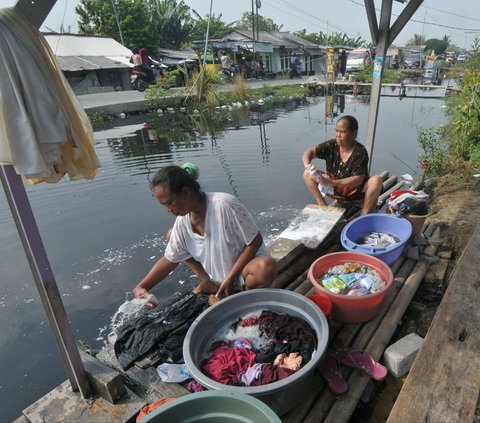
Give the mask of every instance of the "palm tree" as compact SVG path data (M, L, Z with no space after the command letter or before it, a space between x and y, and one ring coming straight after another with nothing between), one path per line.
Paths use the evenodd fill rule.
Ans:
M448 47L449 44L450 46L451 41L451 37L449 35L445 35L442 37L442 41L446 42Z
M407 43L409 45L413 45L418 46L425 45L426 41L426 36L422 34L423 35L418 34L414 34L413 38L409 39Z

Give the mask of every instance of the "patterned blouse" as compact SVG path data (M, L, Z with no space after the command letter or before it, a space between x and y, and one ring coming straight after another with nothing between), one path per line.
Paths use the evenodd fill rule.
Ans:
M369 177L368 168L368 163L369 159L367 151L364 146L357 141L351 154L346 163L343 163L340 154L340 149L335 139L332 139L317 145L315 150L317 158L325 160L326 164L326 172L331 179L341 179L353 176L365 176L363 182L357 187L334 187L334 197L347 198L351 200L359 199L364 197L363 189L366 182Z

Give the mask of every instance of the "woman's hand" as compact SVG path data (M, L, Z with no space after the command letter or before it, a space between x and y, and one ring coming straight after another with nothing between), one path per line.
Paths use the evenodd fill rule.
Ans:
M155 308L158 304L158 299L146 289L138 286L136 286L133 291L134 295L135 298L140 299L145 299L148 301L144 304L146 308L151 309Z
M234 283L234 279L230 278L226 278L222 283L218 289L215 295L216 299L220 299L223 298L223 295L228 296L232 294L233 287Z
M318 183L322 185L323 186L333 186L333 182L332 179L324 174L320 174L317 178Z

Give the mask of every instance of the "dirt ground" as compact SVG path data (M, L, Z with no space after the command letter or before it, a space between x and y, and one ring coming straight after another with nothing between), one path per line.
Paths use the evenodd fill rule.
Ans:
M480 222L480 178L469 177L465 178L452 178L446 177L436 181L436 188L432 195L431 207L432 215L428 221L441 223L441 237L444 241L442 249L446 250L451 249L452 253L442 291L444 292L448 284L448 280L469 239L475 228ZM357 423L382 423L386 421L405 380L407 375L397 379L389 374L385 380L379 383L372 382L368 385L363 397L350 421ZM392 342L412 332L424 337L436 312L441 296L435 301L423 301L426 297L421 285L411 305L402 320L401 325Z

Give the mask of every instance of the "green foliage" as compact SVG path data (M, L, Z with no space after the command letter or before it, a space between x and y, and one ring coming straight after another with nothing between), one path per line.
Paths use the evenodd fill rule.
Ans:
M281 31L283 25L279 25L274 22L271 18L266 18L259 14L254 14L255 22L255 30L261 31L274 32ZM240 21L234 23L235 27L243 29L247 29L252 30L252 12L244 12Z
M426 41L425 46L425 51L428 52L434 50L436 55L442 54L446 51L448 46L448 42L438 39L430 39Z
M115 0L117 14L125 46L129 48L138 47L146 47L152 50L158 46L158 38L155 33L151 30L149 13L144 0ZM120 34L111 1L102 0L81 0L75 8L75 12L79 17L79 34L89 34L109 36L115 39L116 41L121 42Z
M183 1L169 0L143 0L147 5L151 19L150 29L158 35L159 41L158 45L164 48L170 48L174 49L179 48L183 43L189 39L189 35L193 26L193 21L190 13L190 9Z
M426 37L425 35L415 34L414 35L411 39L408 40L406 44L409 45L420 46L425 45L426 41Z
M420 130L417 140L424 153L419 156L420 163L426 175L431 176L438 175L442 175L449 169L448 160L448 144L445 140L441 131L433 128L425 128Z
M216 69L208 67L206 67L203 72L198 73L194 73L189 81L187 81L187 86L193 87L198 102L204 102L203 104L208 107L212 107L220 104L222 97L218 87L223 81L222 77Z
M462 88L461 92L450 96L447 100L448 113L450 117L450 122L448 127L448 131L451 141L451 152L455 157L464 161L471 160L478 157L478 148L480 145L480 75L479 67L480 63L480 56L475 56L465 64Z
M398 80L403 78L404 74L398 72L392 69L384 68L382 76L382 83L394 83L398 82ZM373 80L373 65L369 65L364 69L355 73L356 79L359 82L366 82L371 83Z
M103 0L81 0L74 10L79 17L79 33L84 34L95 34L109 36L121 43L119 25L122 33L124 45L130 48L137 47L146 47L153 52L160 46L167 48L179 48L189 37L193 24L190 9L183 1L169 0L115 0L115 6L119 22L117 23L111 1Z
M218 17L212 14L210 20L209 34L209 38L212 39L219 38L233 29L233 24L222 21L222 14L219 14ZM208 14L204 19L194 10L192 10L193 13L197 18L193 23L192 29L190 35L190 40L201 40L206 38L206 34L208 22Z
M347 33L339 33L339 32L327 34L322 32L316 33L311 33L307 34L305 29L294 32L294 34L304 39L317 44L324 46L343 46L358 47L366 44L366 41L360 37L354 38L350 37Z
M480 56L476 55L463 66L464 73L461 92L449 95L446 99L447 113L450 123L441 131L432 129L421 131L418 138L420 145L424 151L420 158L430 163L426 174L438 176L462 168L480 168L480 162Z

